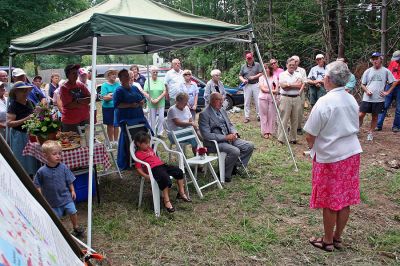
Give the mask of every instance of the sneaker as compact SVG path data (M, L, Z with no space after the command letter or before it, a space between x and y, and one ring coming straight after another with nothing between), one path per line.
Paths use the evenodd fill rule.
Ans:
M77 227L78 228L74 228L74 230L70 233L74 236L78 238L83 237L84 235L85 230L83 228Z
M382 131L382 128L381 127L377 127L373 130L376 131Z
M370 133L368 133L367 137L367 141L373 141L373 135L370 131Z
M392 132L396 132L394 133L400 132L400 128L394 128L393 127Z
M245 118L244 121L244 123L249 123L250 121L250 119L249 118Z
M257 116L257 121L260 121L260 116Z

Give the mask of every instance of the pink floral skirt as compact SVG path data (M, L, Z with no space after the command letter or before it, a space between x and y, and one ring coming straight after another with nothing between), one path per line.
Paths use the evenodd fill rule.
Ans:
M310 208L328 208L335 211L338 211L345 207L352 205L359 204L360 202L359 178L360 154L356 154L346 159L332 163L318 163L314 157L312 171L312 192L310 202Z

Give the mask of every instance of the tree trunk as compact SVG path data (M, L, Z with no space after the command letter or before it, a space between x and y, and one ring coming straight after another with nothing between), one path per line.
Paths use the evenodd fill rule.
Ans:
M252 10L251 4L251 0L246 0L246 6L248 21L248 23L252 25L252 14L251 10ZM251 44L250 45L250 51L253 52L253 48ZM249 39L251 42L251 37L249 34Z
M345 37L344 18L344 1L346 0L338 0L337 3L338 7L337 9L338 29L338 57L342 58L345 57Z
M383 65L386 65L387 59L387 27L388 9L387 10L388 5L387 0L382 0L381 17L381 53L383 57Z
M329 23L329 19L327 9L327 5L326 0L319 0L321 11L323 28L322 32L323 32L324 41L326 53L325 56L327 62L329 62L331 57L333 53L332 43L331 42L332 38L331 35L331 31Z
M190 13L194 14L194 0L191 0L191 4L192 12Z
M35 53L33 56L34 69L35 75L36 77L38 74L38 67L39 63L38 65L37 55Z

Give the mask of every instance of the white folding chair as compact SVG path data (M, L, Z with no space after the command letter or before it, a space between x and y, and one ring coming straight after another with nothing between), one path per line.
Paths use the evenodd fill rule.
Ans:
M220 152L217 141L215 140L211 140L211 142L213 142L215 146L216 152L218 159L219 164L219 169L220 181L221 183L225 183L225 160L227 155L228 154L224 152Z
M191 178L191 182L195 187L196 191L200 198L204 198L201 190L214 184L217 184L218 188L222 190L222 186L212 166L211 162L219 158L216 156L210 156L206 155L204 159L201 159L198 155L194 157L188 158L186 156L183 152L182 148L180 144L194 139L197 143L198 147L202 146L202 144L198 137L196 132L193 127L188 127L180 130L172 131L173 138L178 150L182 153L184 161L185 167ZM197 169L199 165L206 165L210 171L212 175L213 179L212 181L206 184L201 187L199 187L197 180ZM190 165L195 165L195 173L193 174Z
M172 146L176 144L174 142L169 139L169 137L170 136L172 136L172 132L169 128L167 121L167 119L165 119L163 123L163 127L167 134L168 139L170 144L169 143L169 148L172 149ZM185 153L186 149L187 146L191 144L186 143L182 143L180 144L184 153ZM170 154L168 158L169 160L170 162L171 160Z
M116 148L112 147L111 143L109 139L103 124L95 124L94 127L94 135L96 139L100 139L104 140L103 144L105 145L106 149L114 163L115 170L107 171L104 168L103 171L97 176L99 177L113 173L118 173L121 179L123 177L122 176L119 168L117 162L116 157L114 154L117 150ZM87 139L88 134L84 134L86 129L90 125L86 125L82 126L78 126L78 131L80 135L80 136L85 138L87 144L89 143L89 139Z
M150 177L152 191L154 210L156 217L160 217L160 190L156 181L153 176L150 165L147 163L138 159L135 155L136 149L134 142L131 142L130 147L130 154L134 161L142 164L146 167ZM151 140L151 145L155 153L157 153L158 144L162 145L166 152L176 154L178 157L179 164L179 168L184 172L184 168L183 157L181 153L177 151L172 150L168 148L165 142L158 138L152 137ZM141 177L139 196L139 200L138 207L140 207L142 203L144 184L145 178ZM186 178L185 178L185 182L187 185Z

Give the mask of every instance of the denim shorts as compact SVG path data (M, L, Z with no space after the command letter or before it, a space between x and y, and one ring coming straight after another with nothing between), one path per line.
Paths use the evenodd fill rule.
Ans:
M70 202L62 206L54 208L52 208L54 213L56 214L58 218L60 218L64 216L64 214L68 215L72 215L77 213L77 211L74 202Z

